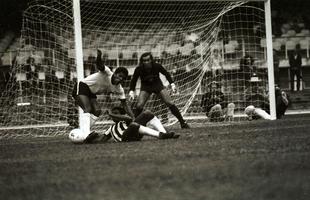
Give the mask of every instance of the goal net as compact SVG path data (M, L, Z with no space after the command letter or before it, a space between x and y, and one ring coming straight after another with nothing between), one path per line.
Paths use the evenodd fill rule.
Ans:
M171 94L173 101L191 125L198 123L213 122L225 123L229 121L239 121L244 115L244 110L247 105L259 106L270 103L261 98L261 93L256 86L265 91L268 86L266 59L265 21L264 2L228 1L139 1L85 0L80 0L84 77L97 71L95 63L97 48L102 51L105 64L114 70L120 66L126 67L132 75L142 53L151 51L156 61L162 64L172 75L178 90L177 94ZM72 0L34 0L24 12L19 49L13 63L10 81L1 96L0 121L1 137L12 137L12 135L23 135L46 136L67 134L77 120L78 115L76 107L71 97L73 86L77 79L76 60L75 54L73 4ZM165 125L172 125L177 121L161 100L152 95L146 106L158 116ZM209 92L217 89L224 94L224 98L213 97L222 106L223 114L233 102L234 119L229 119L224 116L211 115ZM112 94L98 95L98 99L104 114L107 109L119 104L117 97ZM96 125L96 129L101 129L110 122L106 115L102 115ZM124 85L126 95L128 93L130 78ZM135 92L139 94L139 83ZM165 85L167 81L163 76L162 80Z

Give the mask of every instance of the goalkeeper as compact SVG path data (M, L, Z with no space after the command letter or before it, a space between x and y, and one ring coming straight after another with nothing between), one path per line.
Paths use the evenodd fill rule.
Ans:
M109 67L105 66L102 60L102 52L99 50L97 50L97 57L96 64L99 71L95 73L88 76L75 85L72 95L75 100L76 104L82 108L84 112L81 116L82 124L83 127L79 127L88 135L90 133L90 129L95 120L100 116L101 112L97 100L97 95L107 93L114 93L118 95L120 100L123 107L130 116L135 117L131 109L127 103L125 93L122 85L128 76L128 70L123 67L118 67L113 74Z
M143 137L145 135L151 136L160 139L178 138L179 136L172 132L167 132L160 121L153 113L149 111L145 111L141 113L138 117L134 119L126 114L125 110L121 107L113 107L109 113L109 115L116 124L111 125L107 130L101 133L93 132L86 139L83 143L90 143L105 142L112 138L116 142L121 142L140 141Z
M133 76L130 83L130 89L129 96L130 100L134 100L135 96L134 93L136 85L138 78L142 79L141 80L141 90L138 98L135 112L135 116L138 116L142 112L145 105L151 94L154 93L161 98L161 100L165 103L172 113L178 120L180 122L181 128L189 128L189 125L185 121L179 110L176 106L172 101L170 96L167 90L164 86L160 78L160 73L164 75L170 84L171 88L174 93L176 92L176 87L174 83L170 74L165 70L163 66L159 64L154 62L152 54L149 52L142 54L140 58L139 66L135 68Z

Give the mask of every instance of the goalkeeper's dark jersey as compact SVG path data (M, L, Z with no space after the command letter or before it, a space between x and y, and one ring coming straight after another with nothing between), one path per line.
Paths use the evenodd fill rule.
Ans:
M167 79L170 84L173 83L173 80L171 76L163 66L157 63L152 63L152 67L148 69L142 65L138 66L135 70L132 78L130 84L130 90L133 91L135 90L136 84L139 77L140 77L142 86L143 85L151 85L155 82L161 81L160 78L160 73L162 73Z

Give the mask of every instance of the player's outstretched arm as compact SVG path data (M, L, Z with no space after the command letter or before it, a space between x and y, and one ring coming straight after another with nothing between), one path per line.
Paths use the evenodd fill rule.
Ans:
M127 99L120 99L122 106L125 110L128 115L133 119L135 118L134 114L131 108L128 104L126 100Z
M133 120L133 118L127 115L112 113L114 112L109 112L108 114L111 118L112 120L116 122L117 121L124 121L128 123L132 122Z
M105 66L103 61L102 58L102 53L100 49L97 49L97 53L96 64L98 70L103 71L105 70Z

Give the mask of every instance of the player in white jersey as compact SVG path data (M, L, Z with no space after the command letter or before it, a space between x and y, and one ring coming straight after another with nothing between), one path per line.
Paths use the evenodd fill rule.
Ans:
M152 112L148 111L143 112L133 121L131 117L126 114L123 108L119 107L114 107L109 114L109 115L116 124L111 125L107 130L101 133L92 132L85 142L86 143L100 142L104 142L112 138L114 141L119 142L140 141L144 135L155 137L161 139L177 138L180 137L173 132L167 132L163 126L160 121Z
M108 68L110 67L105 66L102 60L102 53L99 49L97 52L97 60L96 64L99 71L95 73L88 76L75 85L72 95L75 100L77 105L81 107L84 112L81 117L83 118L83 127L79 127L88 135L90 132L90 127L99 116L101 113L97 100L97 95L105 93L113 93L118 95L122 105L126 112L129 116L133 117L134 115L131 109L127 103L126 98L122 84L126 79L128 75L128 70L123 67L117 67L114 73Z

